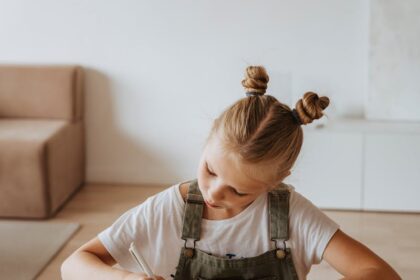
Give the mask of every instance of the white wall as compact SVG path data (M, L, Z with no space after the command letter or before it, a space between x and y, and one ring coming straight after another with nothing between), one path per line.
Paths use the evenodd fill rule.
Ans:
M106 1L0 0L0 63L77 63L87 68L86 101L87 147L87 182L170 183L194 177L203 142L213 119L226 107L244 95L241 83L245 66L259 64L266 66L270 79L268 92L291 106L309 89L330 96L332 102L326 113L331 117L362 117L367 85L368 19L369 13L368 0L349 1L325 0L216 1L212 0L200 1Z
M370 27L369 85L366 106L366 117L371 120L414 121L420 121L420 111L418 107L420 100L420 33L420 1L416 0L393 1L371 0Z

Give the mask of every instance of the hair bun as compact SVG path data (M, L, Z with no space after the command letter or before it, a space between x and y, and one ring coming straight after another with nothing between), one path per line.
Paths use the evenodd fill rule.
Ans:
M302 124L306 124L310 123L315 119L319 119L324 115L323 112L324 109L327 108L330 102L329 98L325 96L319 97L317 93L311 92L306 92L302 98L296 103L296 110L299 117L302 123Z
M241 82L247 93L248 92L253 92L262 95L266 92L267 86L269 79L269 77L264 67L262 66L249 66L246 68L245 75L245 79Z

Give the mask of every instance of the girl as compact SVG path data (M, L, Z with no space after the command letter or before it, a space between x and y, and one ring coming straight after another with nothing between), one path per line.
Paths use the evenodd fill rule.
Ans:
M296 191L293 186L281 182L289 175L302 146L303 132L301 126L323 117L323 111L329 104L329 99L312 92L305 93L292 110L272 96L265 94L269 78L263 66L249 66L242 84L247 95L228 108L214 122L204 147L197 172L197 179L179 183L149 198L143 203L127 211L110 226L77 250L64 262L61 268L63 279L120 279L129 280L150 279L137 266L128 250L130 243L134 241L156 275L158 279L305 279L312 265L319 263L324 259L347 279L400 279L396 272L384 261L363 245L342 232L337 224ZM117 262L123 269L112 267Z

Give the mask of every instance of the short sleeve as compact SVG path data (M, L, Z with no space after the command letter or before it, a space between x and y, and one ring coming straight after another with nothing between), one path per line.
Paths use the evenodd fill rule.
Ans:
M339 229L339 225L330 218L311 202L296 191L292 191L290 207L290 220L291 234L294 235L295 245L297 252L304 261L304 265L309 270L312 264L319 264L322 260L324 251L335 232Z
M134 272L139 272L143 270L140 267L134 260L128 250L131 242L135 241L135 246L147 261L151 269L155 272L168 277L176 266L173 262L178 261L172 256L179 254L183 244L180 237L182 226L182 214L183 208L177 200L178 183L148 198L142 203L135 207L130 209L123 214L110 226L97 235L100 240L122 269ZM160 252L166 252L163 256Z
M131 271L138 271L137 265L133 260L128 251L131 242L139 239L139 237L146 234L142 229L146 223L145 214L147 203L147 199L144 203L130 209L123 214L110 226L97 235L104 246L120 266Z

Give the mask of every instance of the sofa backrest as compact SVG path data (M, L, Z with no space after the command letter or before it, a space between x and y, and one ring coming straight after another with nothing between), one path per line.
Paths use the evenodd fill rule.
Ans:
M75 65L0 65L0 118L37 118L62 119L75 122L83 119L83 74L82 67Z

